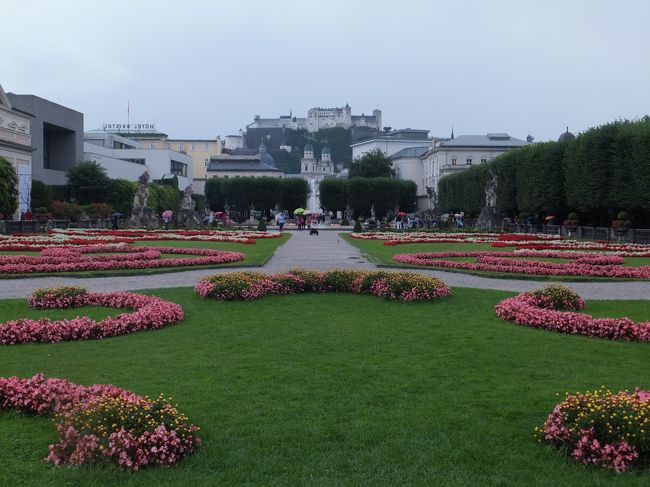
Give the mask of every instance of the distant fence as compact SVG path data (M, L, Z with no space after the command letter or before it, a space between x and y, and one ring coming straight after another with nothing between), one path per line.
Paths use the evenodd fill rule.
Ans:
M0 234L38 233L44 233L51 229L86 228L111 228L111 219L99 219L95 220L87 219L77 221L63 220L49 220L46 222L41 222L37 220L8 220L0 221Z

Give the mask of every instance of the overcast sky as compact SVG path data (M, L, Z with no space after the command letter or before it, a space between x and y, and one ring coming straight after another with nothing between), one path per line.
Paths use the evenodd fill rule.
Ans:
M6 91L35 94L83 112L86 130L101 127L102 123L126 123L128 100L131 106L131 122L152 123L172 137L191 138L233 134L251 122L255 114L270 118L289 113L304 117L308 108L351 105L353 114L369 113L375 108L382 109L384 126L430 129L431 135L448 136L453 124L456 135L506 132L523 139L529 132L539 140L556 139L567 124L574 133L619 118L634 118L650 113L650 0L512 0L469 1L385 0L256 0L50 1L25 0L3 3L0 54L0 83Z

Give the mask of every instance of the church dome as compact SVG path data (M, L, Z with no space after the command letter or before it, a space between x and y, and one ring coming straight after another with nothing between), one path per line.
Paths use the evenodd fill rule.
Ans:
M575 139L575 135L569 131L567 126L566 132L562 133L559 138L558 141L559 142L567 141Z
M328 146L324 146L322 150L322 154L331 154L330 148Z
M268 165L272 167L276 167L276 165L273 157L269 154L265 152L264 153L260 153L260 162Z
M263 141L261 141L258 148L258 153L261 154L266 154L267 150L266 151L266 146Z
M313 152L313 146L310 144L306 144L304 147L304 151L307 152Z

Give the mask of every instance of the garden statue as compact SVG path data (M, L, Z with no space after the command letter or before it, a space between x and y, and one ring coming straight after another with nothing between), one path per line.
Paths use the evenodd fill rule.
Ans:
M153 225L155 222L153 211L148 205L149 192L148 185L150 178L148 171L144 171L138 179L138 188L135 194L132 207L131 216L128 223L132 226L140 227L144 226L147 227Z
M486 207L496 207L496 192L498 185L498 179L497 175L492 172L492 170L488 170L493 177L487 181L485 188Z
M485 206L481 211L476 225L476 229L485 230L498 228L500 223L500 216L496 206L497 198L496 193L498 185L498 176L490 170L488 171L492 177L486 182L485 189Z
M192 197L192 190L191 185L188 185L183 192L178 213L178 222L180 227L189 227L199 225L200 221L195 209L196 203Z
M426 188L427 193L429 210L434 210L435 208L437 196L436 192L434 187L428 186Z

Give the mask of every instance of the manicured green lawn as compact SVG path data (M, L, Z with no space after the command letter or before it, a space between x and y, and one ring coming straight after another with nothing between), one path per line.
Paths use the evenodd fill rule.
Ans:
M144 395L171 394L184 412L201 427L202 449L173 468L146 470L132 475L113 468L55 468L42 461L57 435L50 420L0 412L0 485L285 485L606 486L648 486L648 473L623 475L583 468L565 460L560 453L533 441L533 427L540 425L557 401L556 392L592 389L604 385L614 389L650 387L650 345L568 336L518 326L495 318L494 305L510 293L455 288L452 296L434 303L397 304L373 297L336 294L267 297L258 301L227 303L201 300L189 289L165 289L152 292L183 305L187 317L179 326L100 341L2 347L0 351L0 376L30 376L38 371L80 383L112 383ZM596 314L648 319L648 302L589 302L588 311ZM0 318L33 315L23 300L0 300ZM86 310L69 310L72 316Z
M130 269L106 271L93 271L52 273L4 274L0 271L0 278L12 278L50 276L54 275L61 276L94 277L124 275L134 275L151 274L209 268L262 266L271 258L277 248L286 242L291 235L285 232L280 238L258 239L255 244L248 244L213 242L175 240L169 241L138 241L133 244L139 246L164 247L207 248L245 253L246 258L242 261L218 265L143 269ZM0 252L9 255L39 255L34 252ZM160 258L183 258L184 255L162 254Z
M421 252L435 252L458 251L464 252L481 251L514 251L513 247L494 248L490 244L474 243L455 243L407 244L392 246L385 246L382 241L354 239L342 233L343 238L349 243L360 249L362 253L371 261L384 266L403 268L437 269L433 266L416 266L396 262L391 258L397 254L409 254ZM488 277L561 281L625 281L630 279L571 276L548 276L512 273L501 273L485 271L471 271L459 269L438 268L448 272L459 272ZM637 267L650 265L650 258L626 257L624 264L631 267ZM567 262L563 259L547 258L537 258L525 257L529 260L560 262ZM475 257L445 258L445 260L454 260L466 262L476 262Z

